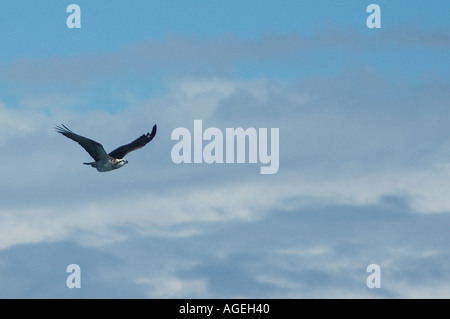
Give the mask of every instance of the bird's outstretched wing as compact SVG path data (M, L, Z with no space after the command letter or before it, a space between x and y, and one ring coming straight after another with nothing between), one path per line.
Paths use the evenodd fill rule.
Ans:
M157 128L155 124L152 129L151 133L144 134L132 142L128 144L121 146L109 153L109 156L119 159L121 159L127 154L135 150L143 147L153 139L156 134Z
M79 135L73 132L61 123L61 126L56 125L55 130L65 136L75 141L83 147L90 155L96 162L100 160L105 161L110 160L108 155L101 144L97 142L87 138Z

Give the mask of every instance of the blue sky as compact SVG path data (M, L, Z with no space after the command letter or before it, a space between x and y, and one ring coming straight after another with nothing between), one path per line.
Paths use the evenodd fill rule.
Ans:
M81 29L66 28L66 8L72 1L8 1L0 5L0 145L5 165L0 166L0 298L10 298L448 298L450 291L448 240L450 172L449 83L449 3L445 1L376 1L381 9L381 30L366 27L368 1L76 1L81 8ZM204 127L231 128L239 127L280 128L280 169L276 175L259 175L259 164L173 164L171 132L180 126L192 130L195 119L202 119ZM107 151L130 141L158 124L158 134L148 146L127 156L130 163L119 170L102 174L83 164L90 156L77 144L57 134L52 128L59 123L102 143ZM66 288L66 266L75 263L81 267L82 289ZM366 267L373 263L381 265L382 288L368 289Z

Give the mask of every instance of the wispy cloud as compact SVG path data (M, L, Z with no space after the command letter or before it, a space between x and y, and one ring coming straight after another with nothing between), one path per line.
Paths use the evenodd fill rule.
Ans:
M323 50L356 50L367 52L390 50L394 47L404 48L445 49L450 46L450 33L446 30L423 30L416 27L394 27L374 35L336 28L323 29L311 35L306 36L299 33L281 34L267 34L254 40L242 39L233 36L202 39L185 36L173 36L158 40L147 40L116 52L99 53L74 56L56 56L45 59L30 59L22 58L2 67L6 70L0 77L2 83L28 83L41 84L54 83L76 85L83 87L101 79L133 74L145 77L155 73L182 72L187 71L191 74L202 72L220 74L236 67L236 63L251 59L254 62L305 58L304 53Z

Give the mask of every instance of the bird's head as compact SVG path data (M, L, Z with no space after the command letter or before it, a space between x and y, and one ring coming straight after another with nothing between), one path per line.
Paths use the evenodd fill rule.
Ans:
M120 159L116 161L115 166L117 167L115 167L116 169L121 167L128 163L128 161L123 159Z

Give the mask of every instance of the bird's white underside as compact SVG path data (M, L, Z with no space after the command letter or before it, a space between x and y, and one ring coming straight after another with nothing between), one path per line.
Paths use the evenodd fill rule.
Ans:
M111 158L107 159L109 160L101 160L96 162L88 163L93 167L94 167L100 172L105 172L120 168L121 167L128 163L128 161L121 159L116 160L116 159L111 160Z

